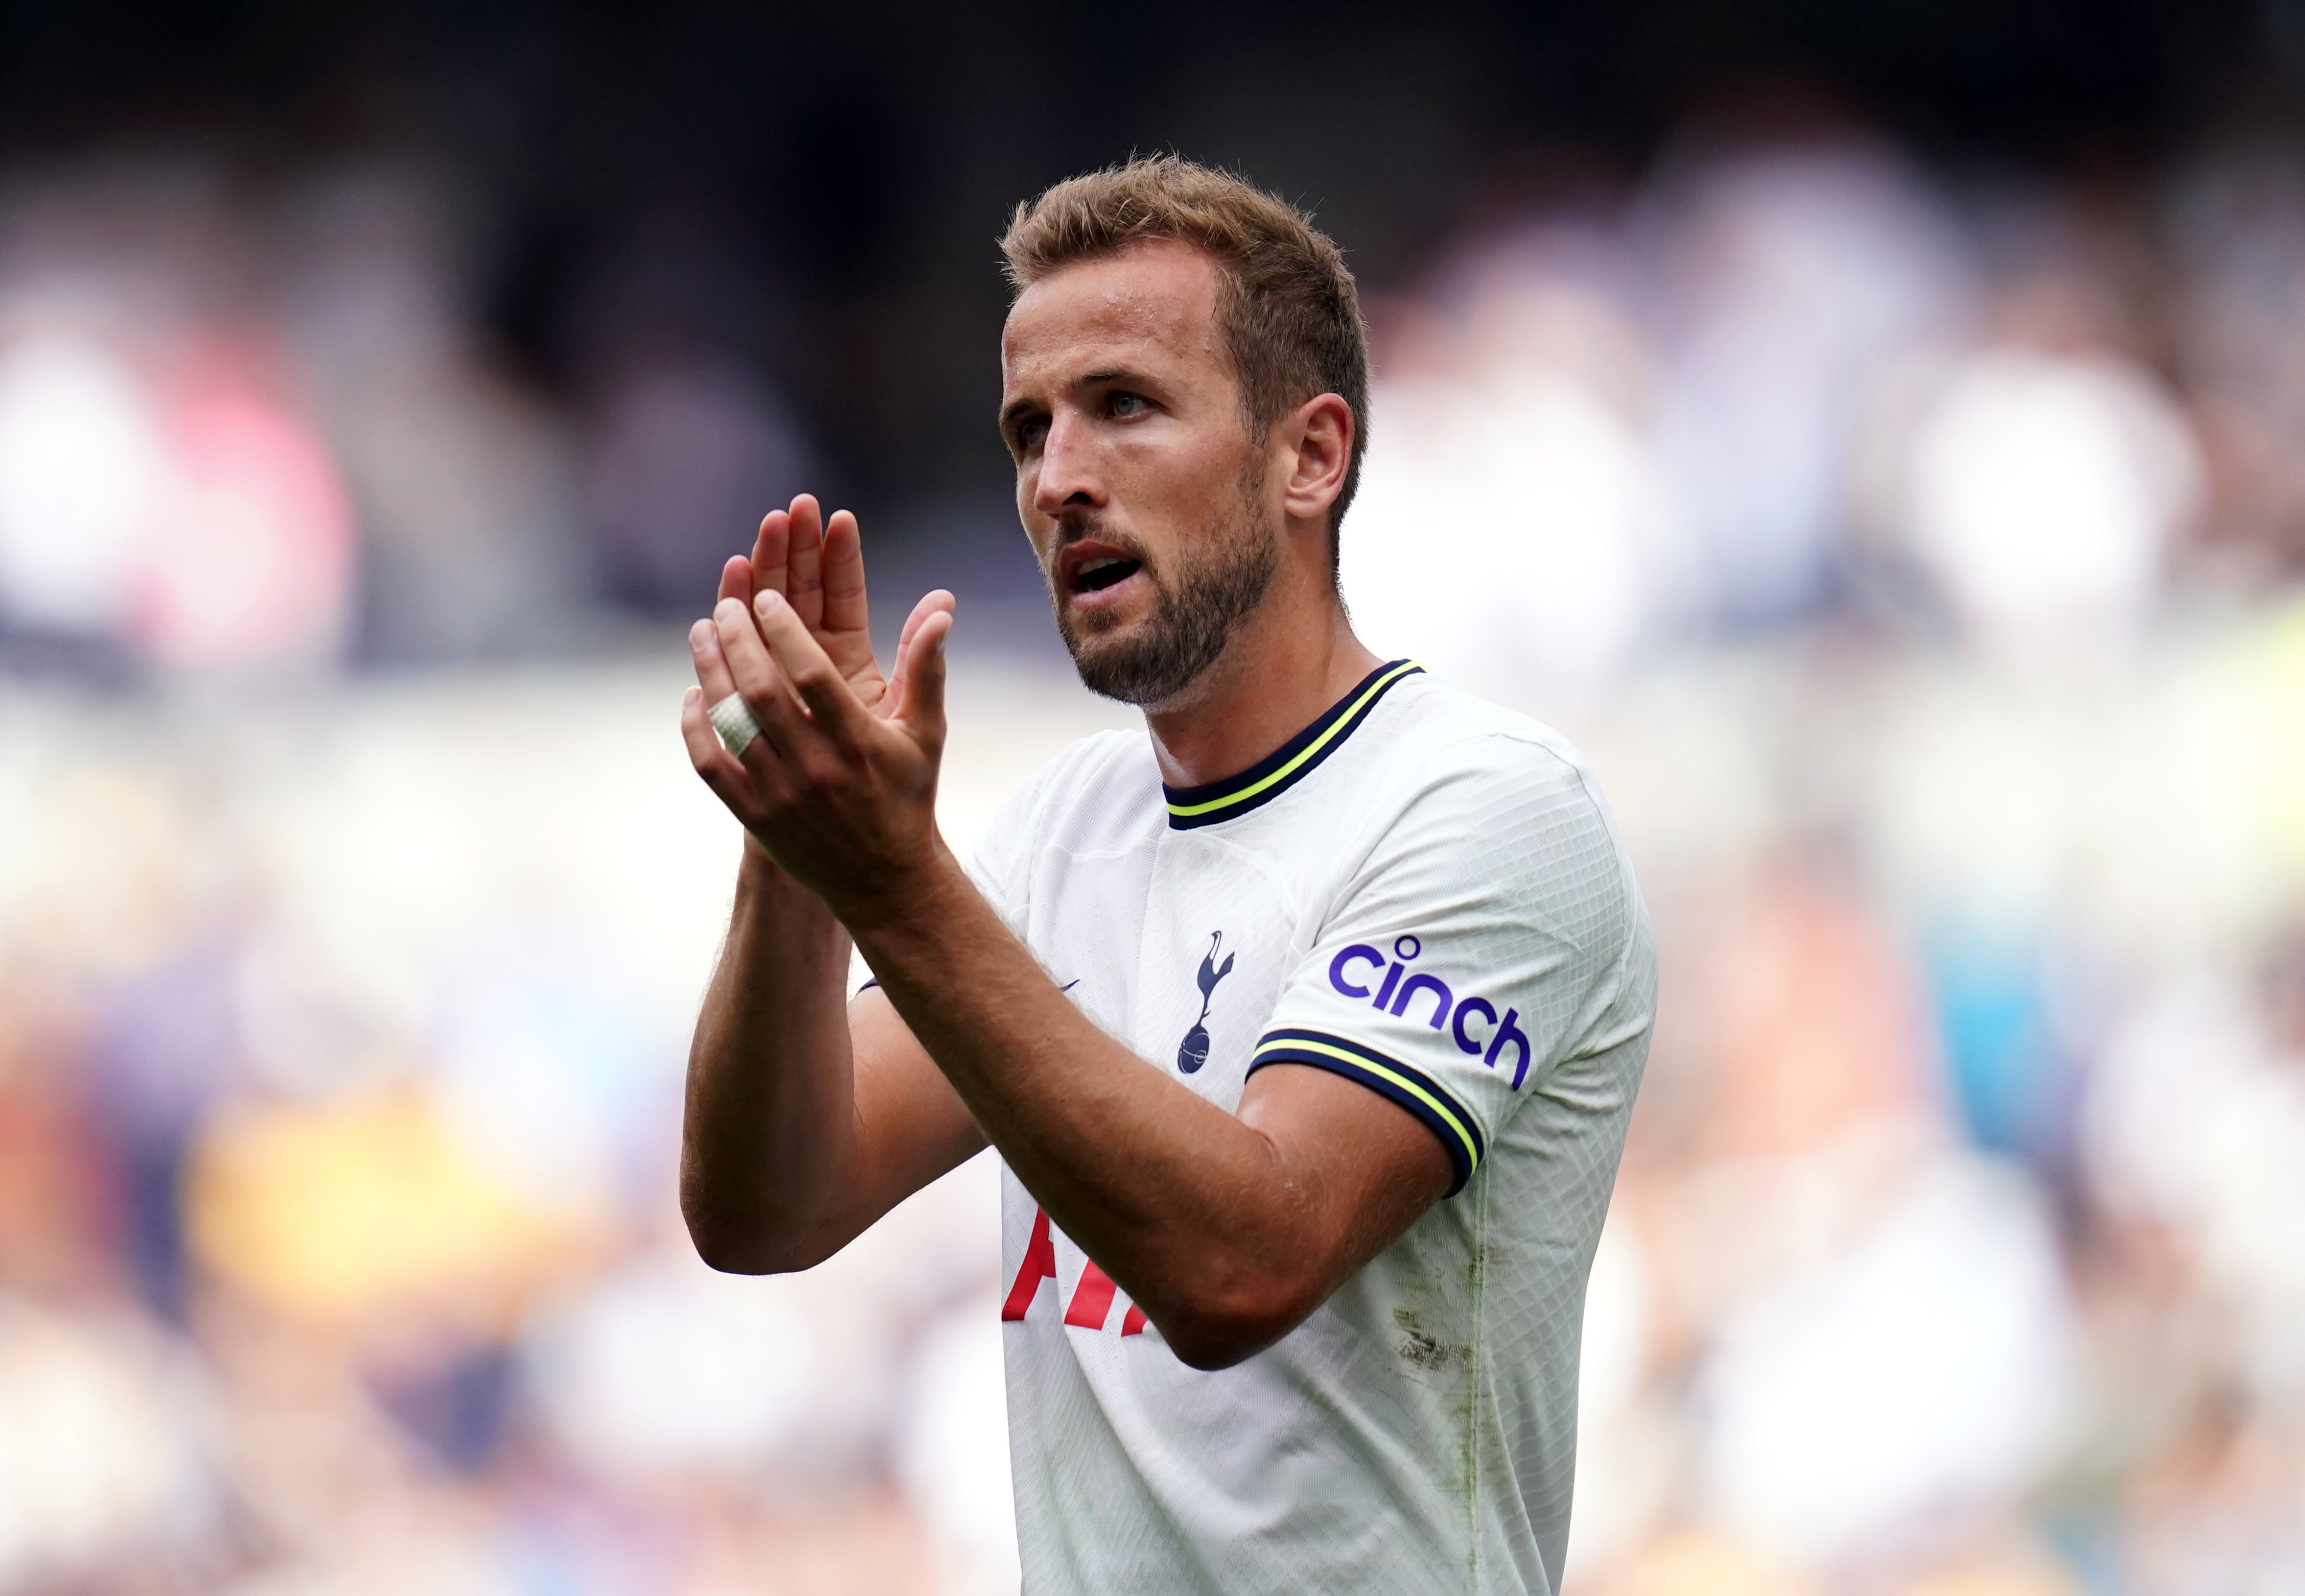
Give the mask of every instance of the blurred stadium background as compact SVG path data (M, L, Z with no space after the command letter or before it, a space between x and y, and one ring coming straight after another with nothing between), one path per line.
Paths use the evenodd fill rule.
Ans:
M811 1277L719 1278L685 1245L670 1183L686 1031L720 927L738 838L681 755L682 630L761 510L805 487L861 512L884 625L932 583L961 593L947 820L957 840L1064 740L1127 718L1076 687L1048 625L994 434L997 230L1014 200L1137 147L1232 164L1317 209L1362 274L1380 361L1367 488L1346 531L1348 591L1368 640L1563 726L1588 750L1630 836L1665 948L1664 1018L1590 1296L1571 1596L2275 1596L2305 1588L2305 5L1649 0L1615 7L940 9L208 4L112 4L0 11L0 1591L253 1596L995 1592L1014 1587L999 1373L991 1167L969 1166Z

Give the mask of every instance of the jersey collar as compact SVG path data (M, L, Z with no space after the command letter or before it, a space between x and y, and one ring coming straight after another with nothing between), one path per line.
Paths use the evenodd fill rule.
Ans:
M1403 658L1379 666L1310 725L1267 757L1230 777L1189 788L1163 787L1170 828L1187 829L1221 823L1268 803L1301 780L1346 741L1392 685L1424 668Z

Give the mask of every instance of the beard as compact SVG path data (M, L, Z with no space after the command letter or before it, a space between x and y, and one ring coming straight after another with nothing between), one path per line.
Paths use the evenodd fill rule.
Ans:
M1173 572L1153 565L1135 540L1094 528L1084 531L1137 559L1156 593L1151 612L1117 636L1104 624L1082 625L1056 590L1052 560L1048 574L1058 625L1083 684L1098 695L1142 708L1157 706L1178 698L1217 662L1238 624L1261 605L1279 568L1280 540L1260 527L1263 471L1242 482L1237 514L1212 525L1204 539L1180 548L1172 558Z

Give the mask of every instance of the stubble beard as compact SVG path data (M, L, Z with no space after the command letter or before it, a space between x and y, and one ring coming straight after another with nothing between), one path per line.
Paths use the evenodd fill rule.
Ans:
M1151 612L1118 636L1099 628L1081 626L1050 575L1057 624L1084 685L1101 696L1140 707L1155 707L1180 697L1219 660L1238 625L1262 605L1280 564L1279 539L1259 525L1264 464L1260 457L1242 481L1233 515L1212 526L1205 539L1172 556L1173 573L1144 560L1144 571L1157 594ZM1138 559L1144 552L1133 540L1096 533Z

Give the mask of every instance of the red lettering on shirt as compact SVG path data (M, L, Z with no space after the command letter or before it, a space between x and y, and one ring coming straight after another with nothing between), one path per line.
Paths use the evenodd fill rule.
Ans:
M1116 1293L1116 1284L1092 1261L1087 1261L1063 1321L1067 1325L1101 1330Z
M1004 1321L1023 1320L1036 1300L1041 1282L1057 1280L1057 1264L1050 1221L1044 1210L1038 1210L1020 1267L999 1314ZM1065 1325L1097 1330L1104 1329L1118 1293L1115 1282L1091 1260L1086 1261L1063 1319ZM1119 1333L1123 1337L1141 1334L1150 1323L1147 1314L1132 1303L1124 1317Z
M1035 1298L1042 1279L1055 1280L1057 1273L1054 1250L1048 1217L1043 1210L1036 1210L1035 1220L1021 1266L1000 1312L1002 1320L1022 1320Z

